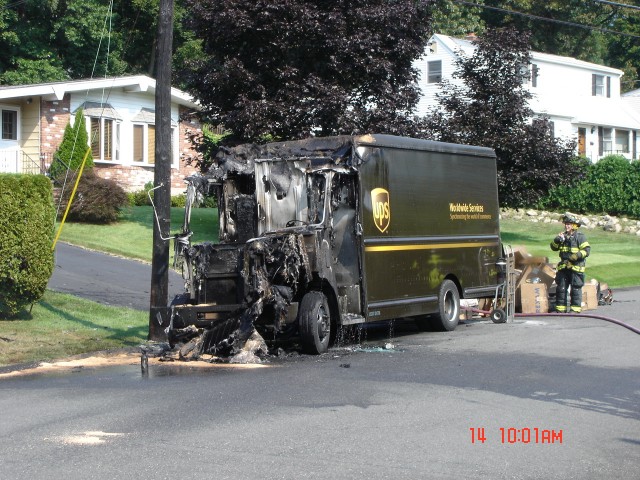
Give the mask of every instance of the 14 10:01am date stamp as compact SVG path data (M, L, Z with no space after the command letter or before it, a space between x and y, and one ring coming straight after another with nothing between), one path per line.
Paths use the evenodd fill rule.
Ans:
M490 432L488 436L484 427L470 427L471 441L472 444L483 444L488 441L499 441L503 444L563 444L563 430L549 429L534 427L525 427L521 428L509 427L510 428L501 427L492 433L496 434L492 437Z

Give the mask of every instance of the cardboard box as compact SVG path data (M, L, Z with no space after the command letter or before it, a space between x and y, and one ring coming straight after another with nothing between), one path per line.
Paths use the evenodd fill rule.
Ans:
M545 264L541 267L540 276L541 279L548 287L555 282L556 272L556 268L549 264Z
M597 289L597 285L588 283L583 286L582 291L582 310L593 310L597 309L598 305Z
M548 313L549 309L548 289L546 284L542 283L529 283L525 282L520 285L519 294L520 292L520 304L522 313Z
M528 265L537 265L544 264L549 262L549 258L545 256L533 256L528 252L524 246L515 246L514 249L514 258L516 267L520 267Z

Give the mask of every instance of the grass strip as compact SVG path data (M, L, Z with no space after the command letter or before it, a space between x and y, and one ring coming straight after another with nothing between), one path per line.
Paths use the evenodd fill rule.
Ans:
M0 366L14 364L46 361L91 352L132 347L147 342L149 313L122 307L107 306L70 295L46 290L45 295L38 303L34 304L31 312L24 312L14 319L0 320Z

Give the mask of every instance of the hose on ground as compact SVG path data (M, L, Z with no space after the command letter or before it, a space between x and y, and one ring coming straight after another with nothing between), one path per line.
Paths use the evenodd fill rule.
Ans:
M564 317L562 318L580 317L591 318L606 321L623 327L635 333L640 335L640 330L628 324L610 317L598 315L582 313L573 313L569 314L563 313L515 313L514 317ZM484 314L490 316L492 312L478 309L466 309L471 311L474 313Z

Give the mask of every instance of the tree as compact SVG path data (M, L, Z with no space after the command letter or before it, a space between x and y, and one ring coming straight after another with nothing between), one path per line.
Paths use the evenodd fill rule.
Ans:
M485 9L482 16L488 28L500 28L511 27L523 32L530 32L531 46L533 50L578 58L589 62L602 63L607 55L607 46L609 38L597 29L610 27L615 14L611 6L602 3L577 0L553 0L542 2L533 2L529 0L485 0L486 5L525 14L519 15L497 10ZM575 24L594 27L594 29L582 28L570 24Z
M525 87L530 61L528 35L508 29L487 31L485 35L477 40L475 52L469 57L460 56L457 60L454 81L443 81L442 90L438 95L438 105L427 120L426 136L444 141L485 146L495 149L497 157L499 193L501 204L506 207L520 207L533 205L554 185L569 183L584 172L574 159L575 143L554 138L548 120L544 118L533 119L533 112L527 104L531 96Z
M144 73L153 77L155 71L154 61L156 25L158 13L158 0L56 0L0 0L0 84L17 85L74 79ZM180 19L189 15L183 6L183 0L174 0L176 4L176 21L174 25L174 45L181 61L175 64L178 69L191 58L201 56L198 39L190 32L183 29Z
M411 133L414 127L411 112L419 97L412 61L422 54L430 33L429 8L433 0L333 0L324 2L280 0L263 1L249 0L185 0L190 16L188 25L202 41L203 56L185 74L185 82L203 107L205 116L214 124L222 124L233 132L233 141L251 141L267 137L279 139L307 137L312 134L323 135L362 133L372 131L388 133Z
M66 174L68 169L74 172L80 168L85 155L88 149L88 138L82 109L76 110L73 127L69 122L65 128L62 141L54 156L54 160L50 167L50 176L55 179ZM90 151L84 168L91 168L93 165L93 159Z
M433 32L458 38L462 38L471 33L481 35L485 29L485 25L481 18L481 8L458 3L454 0L435 0L433 7L433 19L432 24Z

